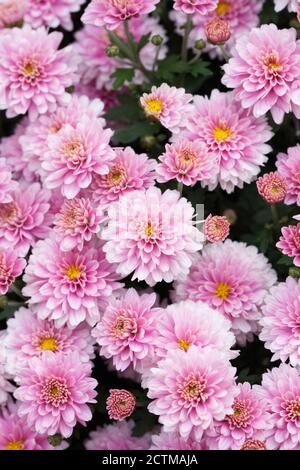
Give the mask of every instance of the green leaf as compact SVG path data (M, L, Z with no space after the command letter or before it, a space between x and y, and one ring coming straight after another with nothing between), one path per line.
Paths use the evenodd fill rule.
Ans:
M134 69L132 68L118 68L112 75L113 78L115 78L113 85L113 89L117 89L123 86L126 81L130 82L133 78L134 74Z
M113 139L116 144L126 144L131 143L145 135L152 135L157 132L158 132L160 128L159 124L148 121L142 121L122 128L117 130L114 135Z
M105 116L108 121L115 121L119 122L130 123L144 119L144 114L140 105L137 98L133 96L124 94L118 97L120 103L121 104L109 109Z
M194 77L196 78L200 76L204 77L208 77L213 75L213 74L209 67L209 62L203 61L200 59L196 62L192 64L189 64L188 73L189 73Z
M6 320L10 318L14 315L14 312L20 307L16 306L11 306L7 305L3 310L0 310L0 321L2 320Z
M293 266L293 259L291 257L284 255L278 260L277 264L278 263L280 265L289 266L287 267Z
M189 65L179 59L181 58L177 55L173 54L162 60L158 61L158 68L156 73L156 77L159 78L166 80L172 80L174 74L179 74L188 71L188 69Z

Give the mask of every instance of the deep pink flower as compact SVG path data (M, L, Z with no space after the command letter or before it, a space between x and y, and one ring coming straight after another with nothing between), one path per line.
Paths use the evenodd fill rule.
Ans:
M93 417L88 404L95 403L97 381L91 377L91 363L81 363L79 354L74 352L67 355L63 353L52 354L52 353L45 354L39 358L33 358L27 362L27 368L21 368L18 374L19 387L15 390L14 395L21 402L18 412L20 417L24 417L29 426L41 434L55 434L59 432L63 437L70 437L77 422L83 425Z
M11 117L28 112L31 120L35 120L37 115L55 111L58 104L66 103L70 98L70 94L66 92L66 88L72 85L76 80L77 58L73 55L71 46L58 50L63 34L58 32L47 33L46 29L42 28L35 30L26 25L22 28L14 28L6 31L1 35L0 52L0 109L6 110L7 117Z
M18 257L14 250L8 248L4 250L0 248L0 295L5 295L7 292L10 286L14 281L17 277L21 275L26 265L26 260L22 258L18 258Z
M244 443L240 450L248 450L246 451L253 450L267 450L265 443L259 440L255 439L247 439Z
M119 389L111 389L109 392L109 397L107 398L106 405L107 409L110 419L114 419L120 421L121 421L130 416L133 412L135 408L136 404L136 400L133 394L127 390Z
M166 145L165 152L159 158L161 163L157 166L156 171L158 175L157 180L159 182L166 182L172 179L176 179L186 185L194 185L197 181L201 181L206 184L216 178L219 166L217 157L212 155L208 154L207 149L204 143L196 140L192 142L190 140L180 139L174 143Z
M84 321L93 326L100 318L100 307L104 308L112 292L120 286L116 282L115 267L106 261L100 243L86 247L81 253L75 249L69 252L62 252L57 242L52 239L47 239L36 244L29 259L24 278L25 286L23 290L24 294L29 297L28 305L36 305L39 318L54 320L57 328L67 324L71 329Z
M94 208L89 199L81 198L73 198L75 199L65 201L59 212L54 219L54 229L57 233L57 237L62 251L69 251L76 248L81 252L85 242L89 242L92 238L100 229L99 224L105 220L105 217L100 208Z
M233 93L222 93L217 90L213 90L210 98L199 96L194 97L194 104L185 133L185 137L191 140L199 140L204 143L210 155L217 157L219 162L219 174L208 183L209 189L213 191L218 183L226 192L232 192L236 186L242 188L244 184L252 182L260 171L261 166L268 160L266 156L272 149L267 143L273 135L265 117L255 118L241 107L234 99Z
M191 109L190 103L193 95L185 93L185 88L177 88L173 86L171 88L168 84L164 83L158 87L153 86L150 93L144 93L140 99L141 104L147 117L152 119L159 120L161 124L172 132L178 134L182 128L186 126L188 115Z
M205 30L208 41L214 45L222 45L230 39L231 35L230 24L228 21L221 18L214 18L209 21L205 26Z
M73 28L73 23L71 17L71 13L77 12L85 2L85 0L27 0L27 6L26 13L24 17L25 22L29 24L34 28L37 28L44 25L52 28L56 28L61 25L65 29L71 31Z
M296 225L291 225L286 227L282 227L281 231L282 235L276 245L277 248L281 250L283 254L294 258L293 262L296 266L300 267L300 222Z
M257 185L258 192L263 199L267 202L271 204L281 202L284 200L287 193L288 187L287 181L277 172L271 172L263 175L264 176L259 177L256 183Z
M12 180L12 176L11 169L7 164L6 160L2 158L0 158L0 204L5 203L7 203L12 201L12 197L9 192L16 190L14 189L17 189L18 185L17 181Z
M194 210L190 202L180 196L178 191L168 190L162 194L158 188L154 187L144 191L134 191L123 196L119 201L108 208L108 225L102 232L102 237L106 242L103 249L109 262L117 264L117 272L124 276L128 275L134 271L134 279L145 280L150 286L161 281L171 282L175 279L182 278L187 274L192 262L192 258L195 252L202 248L203 235L195 226L193 221Z
M237 393L234 378L236 369L230 365L228 358L217 349L210 347L200 348L192 345L186 352L178 349L169 351L165 359L161 360L156 367L151 369L149 374L142 382L143 386L149 388L148 395L153 400L148 407L150 412L159 416L159 422L164 425L163 430L167 432L178 432L182 438L200 441L204 431L212 425L214 419L220 420L230 413L234 398Z
M207 450L205 440L203 439L199 442L195 441L191 439L186 440L181 437L180 434L173 432L166 432L162 431L160 434L152 436L152 445L150 450Z
M182 300L189 299L208 303L211 307L220 311L232 322L232 330L236 335L239 343L244 344L247 339L252 340L252 333L256 333L258 328L258 321L262 315L260 310L266 295L271 287L276 281L276 275L266 257L258 252L257 248L241 242L235 242L228 239L221 243L206 245L201 254L196 257L189 273L185 280L177 282L175 286L175 300Z
M32 245L39 239L45 238L48 234L51 218L48 213L50 206L49 204L50 192L41 188L40 183L34 183L25 187L21 187L11 193L12 201L4 204L0 204L0 247L5 249L10 248L15 250L19 256L25 256Z
M94 201L102 205L107 205L114 201L118 200L120 196L134 190L147 189L154 185L154 181L155 175L154 171L156 164L155 159L149 159L146 154L138 154L129 146L124 148L115 148L114 153L115 157L109 164L109 172L105 175L94 175L90 188L90 194Z
M206 240L212 243L223 241L229 236L230 224L228 220L225 216L212 216L211 214L205 219L204 228L204 232Z
M109 29L114 29L121 25L123 21L127 20L130 18L149 13L153 11L159 0L118 0L120 1L112 0L92 0L86 9L81 19L83 23L98 26L105 26Z
M276 164L278 172L282 178L284 178L287 183L287 193L284 202L289 205L295 203L300 206L300 146L299 144L294 147L288 149L287 154L280 153L277 158Z
M51 189L61 187L62 194L69 199L73 198L78 194L80 190L88 187L91 183L93 174L98 174L103 175L109 172L109 163L115 155L109 145L110 139L113 133L111 129L104 129L96 119L92 120L86 116L83 117L75 128L68 124L63 127L60 132L51 135L48 139L49 150L45 153L42 168L46 171L47 175L44 181L46 187Z
M20 22L22 22L27 6L27 0L3 0L0 4L0 29L9 27L17 25Z
M263 375L261 386L254 386L254 388L260 396L262 400L266 401L270 417L270 429L266 441L266 447L271 450L300 450L300 379L298 370L286 364L281 364L278 368L274 368Z
M128 420L130 421L117 422L113 424L105 426L101 428L99 427L90 433L89 437L84 444L87 450L138 450L145 450L149 449L151 438L149 432L142 437L135 437L131 435L135 424L133 420Z
M131 363L136 370L142 369L143 363L146 359L150 361L154 359L154 353L155 339L157 335L157 317L160 313L160 309L153 307L156 300L155 294L144 294L139 296L136 290L132 288L127 290L121 298L111 300L103 315L102 319L97 325L92 333L100 346L100 355L113 359L113 363L116 369L122 371L129 367Z
M265 299L262 317L260 321L262 328L260 335L260 339L265 342L266 347L272 351L273 355L272 360L275 361L279 359L283 362L290 361L291 365L296 366L300 366L300 329L299 325L300 311L300 281L292 278L288 277L286 281L272 288L269 295Z
M275 122L279 125L283 120L284 114L293 111L298 119L300 115L300 41L296 41L296 30L292 28L280 30L273 24L265 24L258 28L254 28L250 33L240 37L233 52L233 56L224 67L225 73L221 81L228 87L235 89L235 96L240 102L243 108L252 110L255 117L260 117L270 111Z
M206 15L210 12L214 11L217 7L218 4L218 0L175 0L174 7L175 10L179 10L187 14L191 14L198 13L201 15Z

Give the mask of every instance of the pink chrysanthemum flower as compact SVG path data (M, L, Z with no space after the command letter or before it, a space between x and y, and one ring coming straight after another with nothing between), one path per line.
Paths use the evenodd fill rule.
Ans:
M10 248L16 250L19 256L25 256L31 246L33 246L38 239L42 239L47 236L51 219L48 213L50 207L49 202L50 195L49 191L42 189L39 183L34 183L28 186L19 188L11 193L12 201L4 204L0 204L0 247L5 249Z
M189 140L181 139L172 144L166 144L165 153L160 156L159 159L161 163L157 166L156 171L158 175L157 180L159 182L166 182L172 179L177 179L178 182L181 182L185 185L194 185L197 181L201 181L205 184L217 177L216 176L219 168L217 157L208 154L207 149L204 143L196 140L192 142Z
M246 440L240 450L248 450L246 451L253 450L267 450L265 443L259 440L255 439L250 439Z
M80 96L72 95L70 102L66 105L60 106L52 113L39 116L37 119L25 128L25 132L19 138L21 149L23 159L31 171L36 173L43 178L45 173L42 169L41 166L45 153L49 151L48 140L49 137L58 133L67 124L75 128L84 117L90 120L96 119L100 123L105 125L105 121L101 117L104 111L104 103L99 99L90 100L87 96Z
M1 36L0 51L0 109L6 110L7 117L12 117L29 112L30 120L35 120L38 114L43 114L54 111L58 104L66 103L70 98L70 94L66 92L66 88L72 85L76 80L77 60L72 53L72 48L68 47L58 50L63 35L58 32L48 33L43 27L33 31L28 25L21 28L13 28Z
M284 178L288 185L287 189L287 193L284 202L288 205L295 203L300 206L300 145L296 145L296 146L288 149L287 154L280 153L277 158L276 164L278 172L282 178Z
M0 295L5 295L7 292L10 286L14 281L17 277L21 275L26 265L26 260L22 258L18 258L18 257L14 250L8 248L4 250L0 248Z
M27 368L21 368L18 374L19 387L15 390L14 395L20 401L19 416L25 418L29 426L41 434L55 434L59 432L63 437L70 437L77 422L83 425L93 417L88 404L95 403L97 381L91 377L91 363L81 363L79 354L74 352L67 355L63 353L54 354L50 353L44 355L39 358L33 358L27 362Z
M256 333L258 328L258 321L261 316L261 308L265 297L271 287L276 281L276 275L265 256L259 253L256 247L247 245L241 242L235 242L228 239L224 242L208 245L203 249L202 254L195 258L193 265L186 279L175 284L175 300L182 300L189 299L208 303L211 307L220 311L232 322L232 330L236 335L239 343L244 344L246 339L252 339L252 333Z
M285 364L281 364L278 368L274 368L263 375L261 386L254 386L254 388L260 396L262 400L266 401L270 417L270 429L266 441L266 447L271 450L300 450L300 379L298 371L289 365Z
M293 262L296 266L300 267L300 224L283 227L282 227L281 231L282 235L276 245L277 248L281 250L283 254L294 258Z
M205 32L208 40L210 44L217 45L222 45L230 39L231 35L230 24L227 20L217 17L210 20L205 26Z
M300 42L296 40L296 30L292 28L280 30L273 24L264 24L259 28L255 28L249 33L239 38L233 52L233 56L224 67L225 73L221 81L228 87L235 89L235 95L243 108L252 110L255 117L262 117L270 110L275 123L280 124L283 120L284 114L293 111L298 119L300 115Z
M135 369L141 370L145 359L154 360L154 345L157 334L157 318L161 309L153 307L156 300L156 294L144 294L140 296L133 288L127 290L121 298L110 301L107 308L104 313L102 319L97 325L92 333L101 347L100 354L105 357L113 359L113 363L116 369L122 371L129 367L131 363Z
M150 93L144 93L140 99L141 104L147 117L152 119L159 120L161 124L173 133L178 134L182 128L186 127L187 117L191 110L191 106L190 103L192 99L192 95L185 93L185 88L177 88L173 86L171 88L168 84L164 83L158 87L153 86Z
M100 229L99 224L105 220L105 217L100 208L94 208L89 199L81 198L73 198L75 199L65 201L59 212L54 219L54 229L57 234L57 238L59 241L60 247L62 251L69 251L76 248L80 251L82 251L85 242L89 242L92 238Z
M203 438L200 442L194 441L191 439L186 440L181 437L180 434L173 432L166 432L162 431L160 434L152 436L152 444L149 450L207 450L206 444Z
M259 435L261 440L264 440L269 426L267 409L266 405L254 389L252 389L249 383L237 384L238 394L233 401L232 410L222 421L215 421L214 426L211 430L207 431L207 442L211 450L239 450L243 445L245 441Z
M22 22L23 18L27 8L27 0L2 0L0 4L0 29L14 26Z
M7 353L6 348L4 343L6 335L6 330L0 332L0 406L5 405L8 400L10 396L9 394L13 392L15 388L9 380L13 378L7 373Z
M284 200L287 193L288 187L287 181L277 172L271 172L263 175L264 176L259 177L256 183L258 192L263 199L270 204L281 202Z
M257 119L241 108L240 104L235 101L232 93L222 93L217 90L213 90L210 98L198 96L194 97L194 106L185 133L186 138L193 140L199 140L204 143L209 153L217 157L219 162L219 173L208 184L210 190L214 190L218 183L226 192L232 192L236 186L242 188L244 184L252 182L260 171L260 167L268 160L266 156L272 149L267 143L273 135L265 117Z
M159 1L160 0L92 0L86 9L82 18L82 23L89 24L96 26L105 26L109 29L113 30L120 26L124 21L134 17L152 12Z
M230 365L228 358L215 348L208 347L202 348L191 346L188 351L174 350L169 351L165 359L161 360L156 367L151 369L149 374L141 384L149 389L148 396L153 400L148 407L150 412L159 416L159 422L164 425L164 432L178 432L182 438L200 441L204 431L210 427L215 419L220 420L230 413L234 398L237 393L234 379L236 369Z
M228 220L225 216L212 216L211 214L205 219L204 228L205 239L211 243L215 243L221 241L223 241L229 236L230 224Z
M106 402L106 406L110 419L121 421L130 416L133 412L135 408L136 404L136 400L133 394L127 390L119 389L111 389L109 392L109 396Z
M25 22L35 28L42 26L46 26L52 28L56 28L61 25L65 29L69 31L73 30L73 23L71 18L71 14L80 10L81 6L85 3L85 0L27 0L27 9L24 18Z
M164 310L158 319L156 344L157 348L156 354L160 357L165 357L171 349L187 351L193 345L201 347L212 346L222 352L227 354L231 359L237 356L238 352L230 350L236 342L233 334L230 330L231 324L222 314L217 311L212 309L205 303L187 300L169 306Z
M279 284L271 289L270 294L266 297L263 309L263 315L260 321L262 328L260 335L260 339L266 343L266 347L273 352L272 360L275 361L279 359L283 362L290 361L291 365L296 366L300 366L300 329L299 325L300 309L300 280L298 280L288 277L286 282Z
M25 364L33 357L39 357L50 351L54 353L62 353L66 354L77 351L80 355L81 362L87 362L94 357L93 339L90 334L90 330L84 323L74 329L72 329L66 327L56 328L53 321L43 320L38 317L36 312L21 307L15 314L14 317L9 319L7 323L7 333L5 337L5 342L7 361L7 370L14 376L18 369Z
M24 278L25 286L23 290L24 294L30 298L28 302L31 305L36 305L39 318L54 320L57 328L66 324L72 329L85 320L92 327L100 318L100 308L104 307L112 293L120 285L116 282L115 267L107 262L102 251L101 244L88 246L82 251L75 250L68 252L62 252L54 239L47 239L36 244L29 259Z
M51 135L48 139L49 150L45 154L42 164L42 168L46 171L47 175L44 181L46 187L50 189L61 187L62 194L69 199L73 198L78 194L80 190L88 187L91 183L93 174L98 174L103 175L109 172L109 162L114 158L114 154L108 143L113 133L111 129L104 129L97 120L91 120L84 116L75 128L68 124L63 127L60 132Z
M210 12L216 10L218 4L218 0L175 0L174 7L175 10L179 10L187 14L191 14L198 13L201 15L206 15Z
M115 157L109 164L109 172L105 175L94 175L90 188L91 196L95 202L104 205L108 205L112 202L118 200L122 195L134 190L147 189L154 185L156 161L152 159L149 159L146 154L138 154L130 147L114 149Z
M274 0L275 6L275 11L277 12L281 11L285 8L287 7L290 12L297 12L299 8L300 3L299 0Z
M183 278L187 274L192 262L192 258L195 252L201 249L203 245L203 235L195 226L193 221L194 210L190 202L180 196L178 191L168 190L162 194L159 188L154 187L144 191L134 191L123 196L119 201L108 208L108 225L102 232L102 238L107 241L103 248L110 263L117 263L117 272L124 276L128 275L134 271L133 279L144 280L150 285L162 281L171 282L175 279Z
M134 427L134 420L128 420L130 421L117 422L113 424L105 426L101 428L99 427L94 431L91 432L88 439L84 443L86 450L145 450L149 449L151 438L149 432L142 437L135 437L131 435Z
M12 201L12 197L9 192L16 190L18 186L18 184L16 181L12 180L12 176L11 169L6 163L6 159L0 158L0 204L5 203L7 203Z

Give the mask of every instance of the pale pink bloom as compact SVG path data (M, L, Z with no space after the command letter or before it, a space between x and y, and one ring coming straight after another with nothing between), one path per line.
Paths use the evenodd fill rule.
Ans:
M266 156L272 149L267 143L273 135L265 117L255 118L248 112L242 109L239 103L234 100L233 93L222 93L216 89L211 92L211 98L199 96L194 97L194 104L185 133L185 137L191 140L199 140L204 143L210 155L218 158L219 164L219 174L208 183L209 190L213 190L219 182L222 189L230 193L237 187L242 188L244 184L252 182L256 177L267 160Z
M274 368L263 375L261 386L254 386L254 388L260 396L262 400L266 402L270 416L270 429L268 433L268 437L265 439L266 447L271 450L300 450L300 379L298 370L286 364L281 364L278 368Z
M218 4L218 0L175 0L174 7L175 10L179 10L187 14L191 14L198 13L201 15L206 15L210 12L216 10Z
M201 181L206 184L217 176L219 166L217 157L209 154L204 143L196 140L191 142L190 140L184 139L180 139L171 144L166 144L165 151L159 158L161 163L157 166L156 171L158 175L157 180L159 182L166 182L172 179L176 179L186 185L194 185L197 181Z
M248 450L246 451L253 450L267 450L265 443L259 440L255 439L247 439L244 443L240 450Z
M27 0L27 9L24 18L25 22L35 28L42 26L47 26L51 28L56 28L61 25L65 29L69 31L73 30L73 24L71 14L80 10L81 6L85 3L85 0Z
M208 41L214 45L222 45L230 39L231 35L230 24L228 21L221 18L214 18L209 21L205 26L205 30Z
M76 82L77 59L72 53L72 46L57 50L63 37L62 33L56 32L48 33L43 27L33 31L27 24L22 28L15 28L8 30L1 36L0 51L0 109L6 110L7 117L12 117L29 112L30 120L35 120L39 114L55 111L57 105L65 103L70 99L70 94L65 90Z
M124 371L132 364L135 369L139 370L143 368L143 363L146 359L150 361L154 359L155 347L155 341L157 334L157 318L160 313L160 309L153 307L156 299L155 294L144 294L140 296L135 289L129 288L121 298L111 299L103 315L102 319L97 325L92 333L100 346L100 354L106 358L112 358L114 366L117 370Z
M200 302L194 302L190 300L186 300L169 306L163 310L157 321L157 335L156 342L157 348L156 355L164 358L171 349L187 351L193 345L200 347L211 346L226 354L231 359L237 356L239 352L230 350L235 344L235 338L233 334L230 330L231 324L223 315L216 310L211 309L207 304Z
M3 408L0 413L0 450L9 450L13 451L22 450L56 450L58 449L53 447L49 444L47 434L40 435L28 425L26 419L18 417L18 404L14 404L11 400L7 408Z
M261 398L255 390L251 388L250 384L245 382L236 386L238 390L238 394L235 398L232 407L232 411L221 421L215 421L213 428L207 431L207 442L211 450L239 450L243 445L246 440L259 436L262 441L265 438L270 425L268 421L269 417L266 404Z
M123 195L134 190L147 189L154 185L155 171L156 163L154 159L149 159L146 154L138 154L129 146L124 148L115 148L114 153L115 157L109 164L109 172L105 175L94 175L92 182L89 188L89 193L92 199L97 203L103 205L109 205L111 202L116 201Z
M200 441L204 431L212 425L214 420L220 420L230 413L234 398L237 393L234 380L236 369L230 365L228 358L217 349L210 347L200 348L192 345L186 352L178 349L169 351L165 359L161 360L156 367L151 369L149 374L141 384L148 389L148 397L153 399L148 408L150 412L159 416L159 422L164 426L163 430L167 432L178 432L182 438Z
M100 228L99 224L105 220L105 217L100 208L94 208L89 199L81 198L73 198L75 199L65 201L59 212L54 218L54 230L62 251L69 251L76 248L80 251L82 251L85 242L89 242L95 234L99 232Z
M276 164L278 172L282 178L284 178L288 185L287 189L287 193L284 202L289 205L295 203L300 206L300 146L299 144L294 147L288 149L287 154L280 153L277 158Z
M97 429L89 434L89 438L84 443L84 445L87 450L110 450L145 450L149 449L151 438L149 432L142 437L135 437L131 435L135 424L133 420L128 420L130 421L117 422L113 424L102 426L104 427L97 427Z
M0 295L5 295L11 285L17 277L21 275L26 265L26 260L22 258L18 258L18 257L14 250L8 248L6 249L0 249Z
M191 110L191 105L192 95L185 93L185 89L183 88L170 87L167 83L164 83L158 87L153 86L150 93L144 93L140 99L141 106L142 106L147 117L160 121L161 124L173 133L178 134L182 128L186 127L187 117Z
M6 330L2 330L0 333L0 407L5 404L10 398L10 394L16 389L10 381L12 379L11 375L7 372L7 353L5 345Z
M45 153L49 151L48 138L56 134L68 124L74 128L79 124L83 117L92 120L98 120L99 123L105 125L105 122L102 116L104 112L104 103L99 99L94 99L90 100L87 96L82 96L72 95L68 104L58 107L55 112L39 116L36 120L26 127L19 139L23 159L26 165L31 171L36 173L40 176L46 175L41 166Z
M169 190L163 193L156 186L144 191L135 191L122 196L119 201L108 208L108 225L102 232L102 237L106 242L103 248L106 254L107 260L112 263L117 263L117 272L124 276L128 275L134 271L133 279L144 280L151 286L160 281L171 282L175 279L183 278L188 272L195 252L201 249L203 245L203 235L195 226L193 220L195 214L192 205L184 198L180 198L179 191Z
M12 201L12 197L9 192L16 190L18 186L18 183L12 179L12 176L11 167L8 166L6 161L4 158L0 158L0 204L5 203L7 203Z
M300 41L297 41L296 30L292 28L280 30L273 24L264 24L259 28L255 28L249 33L239 38L233 51L233 56L224 67L225 74L222 79L223 84L230 88L234 88L236 98L244 109L251 109L255 117L260 117L270 111L275 122L279 125L283 120L285 113L294 112L296 117L300 118Z
M0 29L10 27L16 25L23 20L27 7L27 0L2 0L0 4Z
M189 273L185 280L177 282L175 286L175 300L182 300L189 299L208 303L211 307L220 311L232 324L232 330L236 335L239 343L244 344L247 339L251 340L258 327L258 321L261 317L261 309L264 299L272 285L276 282L276 275L266 257L258 252L257 248L253 246L248 246L244 243L228 240L224 242L206 245L201 254L196 257Z
M275 361L279 359L283 362L289 361L292 366L300 366L300 329L299 325L300 309L300 281L292 278L288 277L286 281L272 288L269 295L265 299L263 310L263 315L260 321L262 328L260 335L260 339L265 342L266 348L272 351L273 355L272 360Z
M26 367L27 362L33 357L39 357L50 351L56 354L60 352L66 354L77 351L80 355L81 362L89 362L94 356L93 339L90 334L90 328L83 323L73 330L66 327L57 328L53 321L43 320L38 317L37 313L31 310L21 307L7 322L7 327L5 339L5 344L7 360L7 369L13 376L21 366Z
M119 389L109 389L109 396L106 402L106 406L110 419L121 421L130 416L133 412L135 408L136 404L136 400L133 394L127 390Z
M25 296L30 297L28 305L36 305L39 318L53 320L58 328L66 324L72 329L85 320L92 327L100 318L100 308L104 308L113 291L120 286L116 282L115 267L106 261L100 243L85 247L81 252L75 249L69 252L62 252L57 242L52 239L47 239L36 244L29 259L24 278L25 286L23 290Z
M195 441L191 439L186 440L181 437L179 433L173 432L167 432L161 431L160 434L152 436L152 444L149 450L207 450L206 444L204 438L200 441Z
M223 241L229 236L230 224L228 220L225 216L212 216L211 214L205 219L204 228L204 232L206 240L212 243Z
M298 9L300 5L300 1L298 0L274 0L275 6L275 11L277 12L281 11L285 8L287 7L290 12L296 12Z
M75 128L67 123L59 132L48 137L48 150L43 157L42 168L47 172L44 181L45 186L50 189L61 187L61 192L66 198L71 199L78 195L81 189L87 188L91 183L93 174L98 174L103 175L109 173L109 162L113 159L114 154L109 144L110 139L113 133L111 129L104 129L96 119L90 120L86 115L80 121Z
M280 202L282 202L285 198L287 193L288 187L287 181L277 172L271 172L263 175L264 176L259 177L256 183L258 192L263 199L270 204L274 204Z
M152 12L155 8L159 0L118 0L120 1L112 0L92 0L86 9L81 19L83 23L98 26L105 26L109 29L113 30L120 26L124 21L134 17Z
M25 256L32 245L33 247L37 240L45 238L48 234L51 218L48 213L50 206L49 204L50 192L41 188L39 182L19 188L11 193L12 201L4 204L0 204L0 247L5 249L10 248L15 250L19 256Z
M21 402L18 412L19 416L25 418L29 426L41 434L54 434L59 433L64 437L70 437L77 422L83 425L93 417L88 403L95 403L97 381L91 377L91 363L81 363L79 354L74 352L67 355L63 353L53 354L49 352L39 358L35 357L29 360L26 368L21 368L18 374L18 386L13 395Z
M293 262L296 266L300 267L300 222L296 225L291 225L286 227L282 227L281 231L282 235L276 245L277 248L281 250L283 254L294 258Z

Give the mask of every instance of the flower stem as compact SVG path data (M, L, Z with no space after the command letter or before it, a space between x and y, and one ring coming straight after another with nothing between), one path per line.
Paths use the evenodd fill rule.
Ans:
M140 58L139 53L136 46L137 46L134 39L132 34L129 29L129 25L128 20L125 20L124 24L124 28L129 47L130 47L132 54L133 57L132 64L134 66L142 72L146 78L150 81L152 80L152 76L151 72L146 69Z
M182 196L183 192L183 183L181 182L179 182L177 188L178 192L179 190L180 196Z
M25 298L21 292L19 288L18 288L13 284L10 286L10 290L17 295L20 299L25 300Z
M188 51L188 43L190 32L191 32L193 28L192 19L192 15L190 14L188 14L186 23L184 27L185 30L182 42L181 54L181 58L183 62L186 62L187 61Z
M278 228L279 226L279 217L276 205L275 204L271 204L271 210L272 216L274 227Z
M226 62L228 62L230 58L230 57L226 50L225 46L222 44L220 44L219 47L221 51Z

